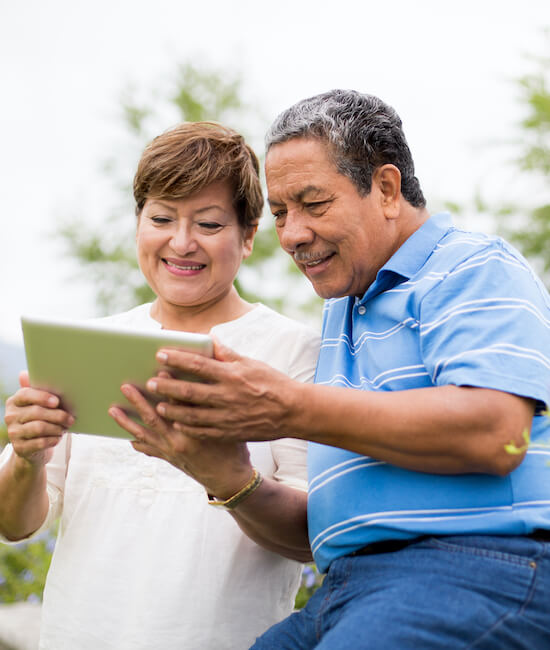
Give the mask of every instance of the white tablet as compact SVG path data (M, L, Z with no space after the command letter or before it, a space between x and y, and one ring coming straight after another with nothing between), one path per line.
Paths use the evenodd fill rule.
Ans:
M146 393L145 384L148 379L156 375L161 367L154 357L160 347L175 347L193 351L208 356L213 355L213 341L209 335L168 330L142 331L117 327L106 321L63 321L25 316L21 320L30 382L31 386L49 391L60 397L61 407L73 414L75 422L70 430L74 432L132 439L131 435L119 426L108 414L108 409L115 404L131 407L119 390L123 383L133 384Z

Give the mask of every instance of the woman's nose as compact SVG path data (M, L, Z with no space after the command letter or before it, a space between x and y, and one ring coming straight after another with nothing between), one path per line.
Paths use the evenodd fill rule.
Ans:
M190 228L184 226L180 226L174 232L170 240L170 247L177 253L181 255L196 251L198 247L198 244Z

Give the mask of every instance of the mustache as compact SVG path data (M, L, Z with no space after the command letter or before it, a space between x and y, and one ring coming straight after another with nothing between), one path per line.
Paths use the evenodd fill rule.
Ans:
M333 254L333 251L321 251L317 252L309 251L298 251L293 253L293 257L295 262L304 263L321 260L326 258Z

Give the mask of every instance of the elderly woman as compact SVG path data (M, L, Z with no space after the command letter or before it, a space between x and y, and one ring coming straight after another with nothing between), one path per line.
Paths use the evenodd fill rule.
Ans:
M25 539L61 518L58 538L45 589L40 647L44 650L121 650L242 649L249 647L258 634L290 613L299 581L302 560L307 560L305 450L301 442L288 440L245 444L187 441L153 411L134 387L125 384L121 390L143 417L148 426L135 425L120 407L109 411L116 421L136 435L136 442L67 433L74 419L59 407L59 397L30 387L24 374L21 389L7 401L5 417L11 442L0 458L0 532L7 543ZM108 320L125 328L181 330L214 334L219 356L226 347L265 362L296 379L309 382L313 376L319 342L317 333L259 304L249 304L238 295L233 283L242 260L250 254L263 203L256 156L237 133L214 123L185 123L157 137L144 151L134 181L137 218L137 251L140 267L157 299Z

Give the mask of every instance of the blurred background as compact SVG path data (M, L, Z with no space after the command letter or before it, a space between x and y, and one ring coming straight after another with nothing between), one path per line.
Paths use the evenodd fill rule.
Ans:
M24 0L18 3L0 2L0 206L0 386L5 393L15 389L18 371L25 366L19 320L24 313L61 317L84 318L122 310L149 297L133 258L135 220L130 187L140 151L151 138L182 120L214 119L242 131L259 154L263 154L263 134L277 114L296 100L339 86L377 94L400 113L430 212L450 208L458 225L505 235L523 251L548 284L550 260L550 8L548 0L497 0L450 2L427 0L374 3L366 1L280 0L276 3L247 0L198 2L163 0L97 0L93 3L74 0ZM292 316L319 323L320 302L278 249L269 214L264 216L254 255L239 275L239 287L250 299L258 298ZM17 575L22 586L40 582L41 570L23 567ZM32 593L20 588L16 599L40 598L40 586ZM12 598L5 590L6 578L0 578L0 600ZM47 557L49 539L42 542Z

